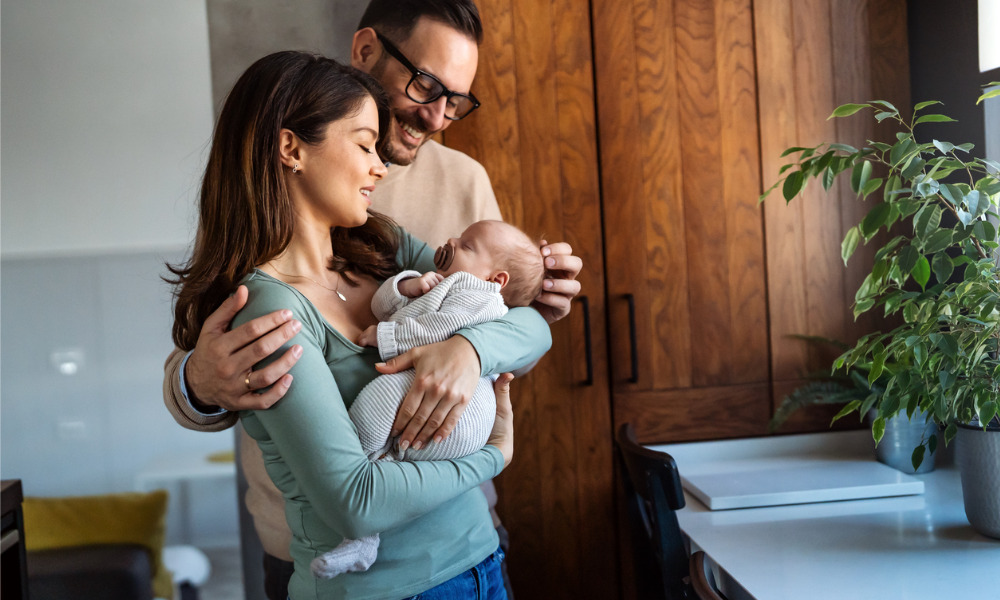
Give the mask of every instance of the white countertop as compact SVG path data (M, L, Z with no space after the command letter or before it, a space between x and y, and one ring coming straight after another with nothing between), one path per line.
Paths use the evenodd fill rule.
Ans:
M948 464L929 473L911 476L924 483L924 493L918 495L712 511L690 494L686 493L687 506L678 513L679 523L695 549L702 549L721 570L720 585L730 598L837 600L1000 599L995 580L1000 568L1000 542L974 532L965 517L959 473ZM852 431L649 447L672 454L683 476L686 462L692 469L742 460L769 461L829 456L872 462L870 431Z

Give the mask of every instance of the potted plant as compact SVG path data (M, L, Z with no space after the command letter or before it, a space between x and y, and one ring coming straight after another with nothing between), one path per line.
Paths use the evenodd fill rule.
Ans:
M829 118L846 117L871 108L877 121L894 120L901 129L890 143L872 141L862 149L832 142L810 148L790 147L783 155L795 158L781 169L782 178L761 196L761 201L779 185L786 202L798 196L810 180L818 179L827 191L839 175L848 174L852 190L864 199L874 194L878 200L859 223L848 230L840 248L845 265L860 243L868 243L880 232L886 232L867 275L855 294L854 316L879 308L886 316L896 315L903 323L889 331L866 334L834 361L833 372L865 366L868 383L884 382L865 397L850 400L833 420L858 410L862 415L873 409L872 433L877 444L883 437L887 420L904 409L908 418L921 411L944 428L944 442L949 444L963 425L988 436L994 466L971 478L964 472L962 481L998 477L995 458L1000 455L1000 426L995 427L1000 399L1000 267L996 256L1000 240L996 223L1000 209L1000 163L969 155L972 145L939 141L919 142L913 132L921 123L954 121L946 116L925 111L939 102L921 102L914 107L912 117L906 118L888 101L840 105ZM995 521L984 530L965 507L975 528L1000 538L1000 483L985 482L998 492L985 512ZM913 450L912 463L919 466L927 450L935 451L938 435L932 435ZM1000 95L1000 87L981 95L978 102ZM959 464L966 462L959 447Z

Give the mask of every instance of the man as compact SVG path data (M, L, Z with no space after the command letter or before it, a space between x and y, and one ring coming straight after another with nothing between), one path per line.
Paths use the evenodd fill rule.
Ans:
M380 152L389 165L387 175L372 194L373 208L394 218L419 238L434 246L477 220L502 218L486 173L474 159L428 139L476 109L478 102L470 91L476 71L483 29L473 0L371 0L352 41L351 65L376 77L390 95L394 115ZM239 410L267 408L282 397L293 381L288 372L302 351L294 345L278 360L257 372L251 369L260 359L273 353L297 333L300 325L286 310L264 316L228 332L229 323L246 301L246 288L241 288L206 320L197 345L189 354L175 349L165 364L164 396L168 407L181 426L212 432L233 426ZM417 448L436 438L446 438L458 421L475 384L465 389L455 377L456 366L441 360L436 344L418 348L392 360L383 373L416 368L418 380L405 398L394 427L403 441ZM269 599L285 600L292 568L288 551L290 533L284 519L283 500L265 472L259 448L245 433L241 441L241 461L250 487L246 501L265 552L265 582ZM580 291L575 279L583 263L562 243L543 246L549 278L535 305L550 323L568 314L571 299ZM469 343L449 340L441 343L467 345L467 360L479 360ZM483 490L495 505L495 492L490 482Z

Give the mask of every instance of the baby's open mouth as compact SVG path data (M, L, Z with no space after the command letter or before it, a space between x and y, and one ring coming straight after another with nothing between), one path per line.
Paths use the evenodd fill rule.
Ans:
M446 270L450 265L454 257L454 250L450 245L446 244L437 249L434 256L434 264L439 271Z

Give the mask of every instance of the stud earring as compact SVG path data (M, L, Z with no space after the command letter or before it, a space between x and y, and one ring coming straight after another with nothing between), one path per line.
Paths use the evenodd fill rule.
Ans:
M292 169L292 172L297 174L300 170L300 165L297 163L295 163Z

